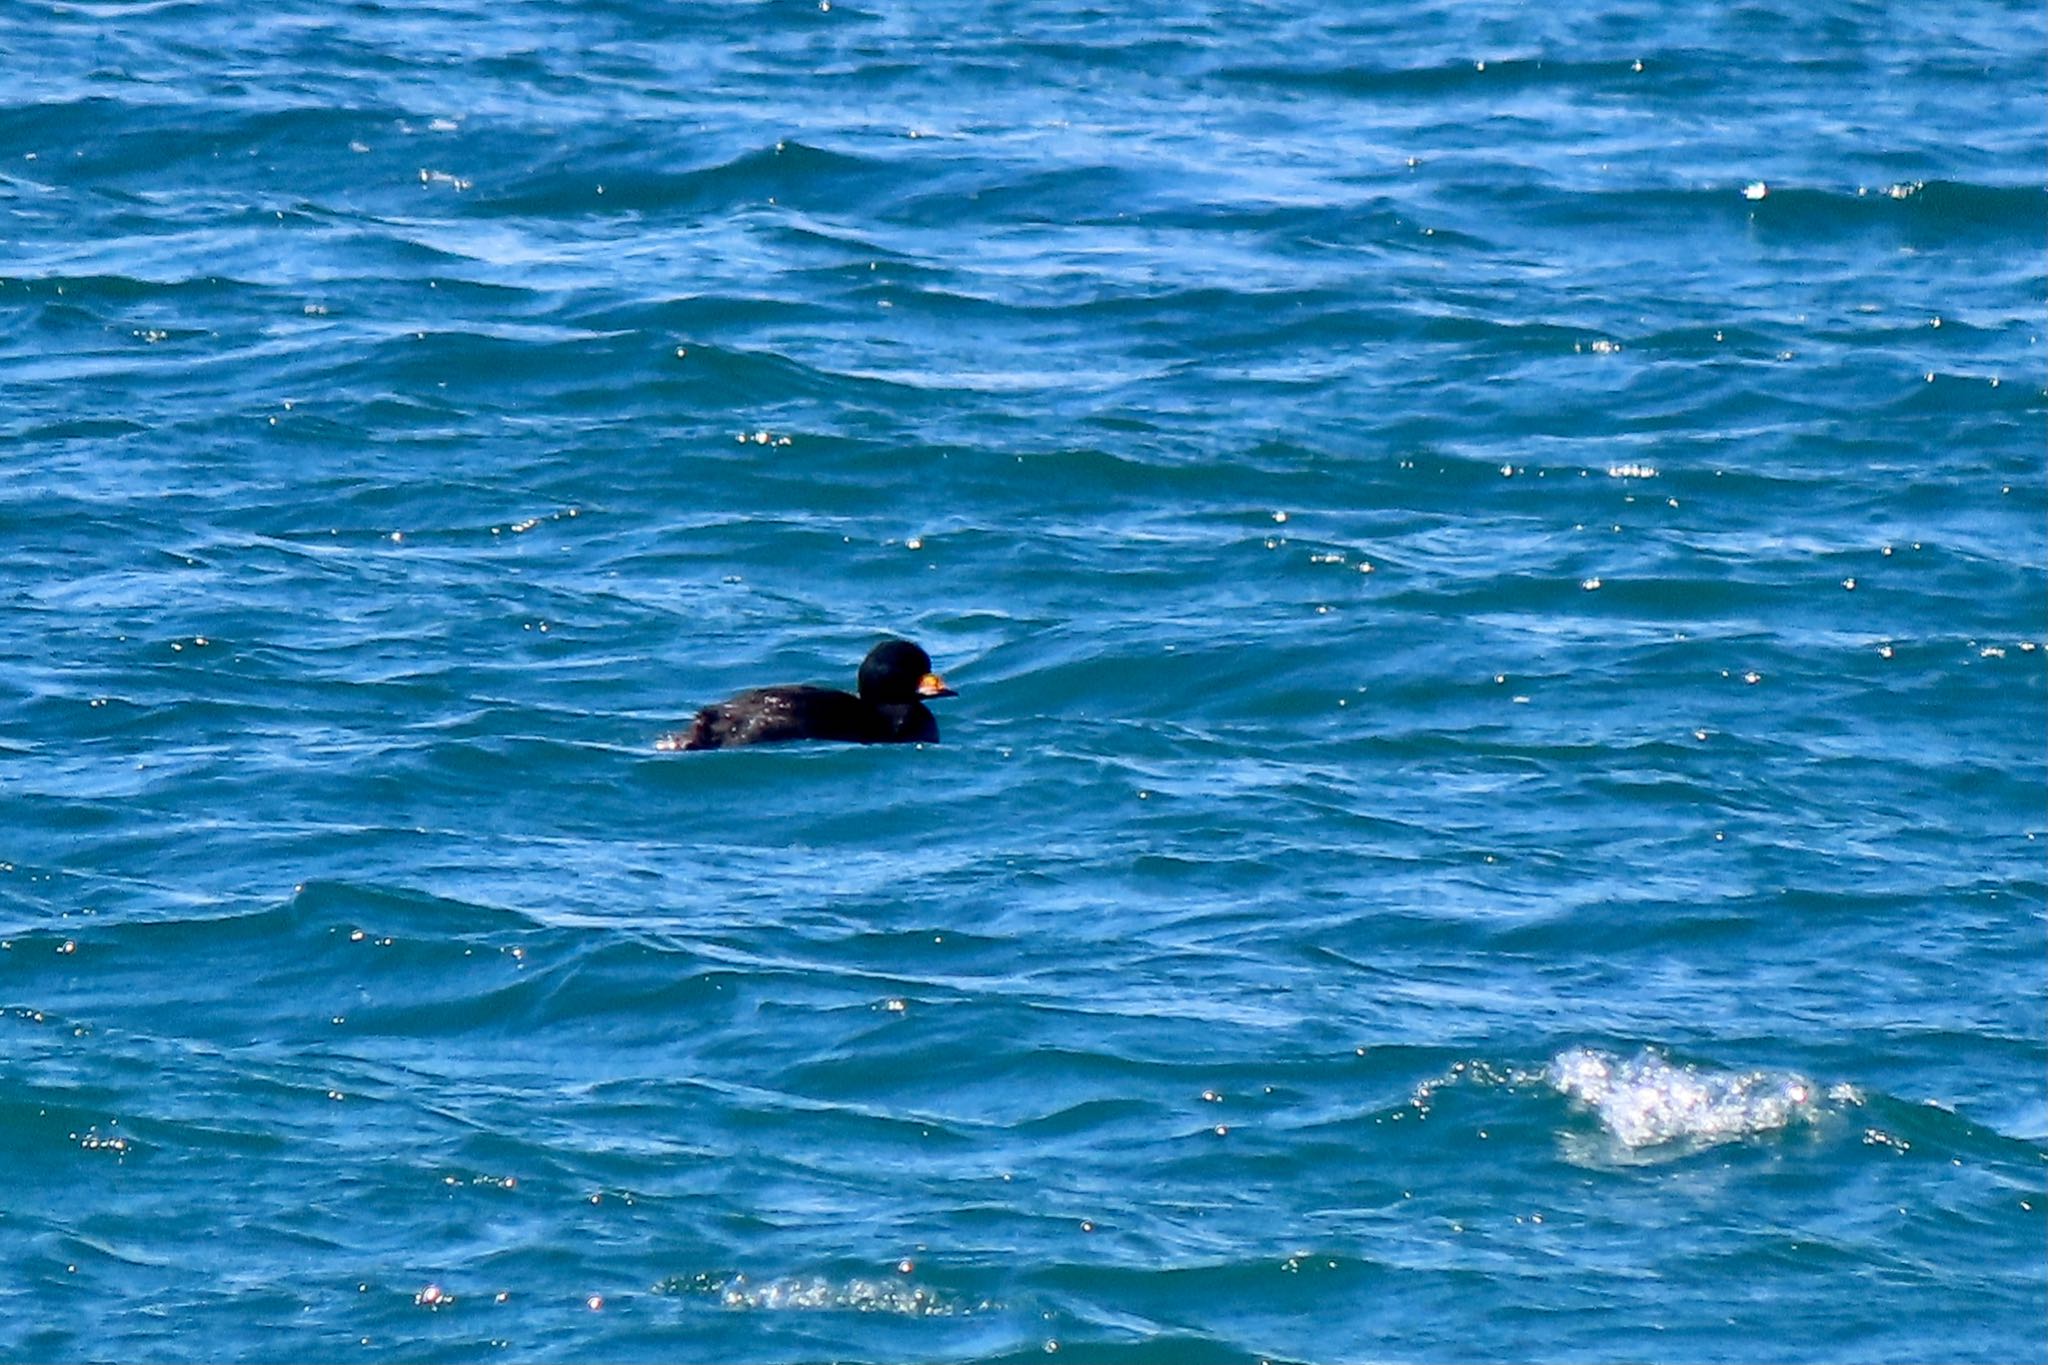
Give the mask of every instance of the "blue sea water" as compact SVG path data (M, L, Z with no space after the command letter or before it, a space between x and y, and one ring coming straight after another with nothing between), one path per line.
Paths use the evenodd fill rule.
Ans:
M687 4L14 3L0 7L0 603L0 1358L2017 1361L2048 1354L2048 743L2044 13L2036 3L1522 6L716 0ZM656 737L744 685L849 682L870 643L897 632L923 642L953 685L939 746L657 753Z

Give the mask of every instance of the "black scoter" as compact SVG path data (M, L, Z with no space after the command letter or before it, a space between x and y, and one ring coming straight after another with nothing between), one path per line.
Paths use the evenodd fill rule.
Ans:
M808 685L789 685L752 689L699 711L687 731L661 737L656 746L668 750L703 750L800 740L870 743L937 742L937 722L923 700L958 695L934 672L927 652L908 640L890 639L870 650L858 672L858 694Z

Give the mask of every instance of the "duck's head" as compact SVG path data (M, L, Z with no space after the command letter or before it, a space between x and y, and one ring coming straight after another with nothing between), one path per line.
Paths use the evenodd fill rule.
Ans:
M891 639L875 646L864 659L858 674L858 694L873 705L905 704L933 698L957 695L932 668L932 662L924 649L907 640Z

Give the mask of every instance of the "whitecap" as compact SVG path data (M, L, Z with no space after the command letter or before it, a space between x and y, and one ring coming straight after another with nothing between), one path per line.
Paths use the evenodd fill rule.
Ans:
M821 1275L796 1275L756 1281L744 1274L694 1276L690 1282L672 1281L656 1287L664 1291L692 1290L714 1296L721 1306L731 1310L776 1312L795 1311L848 1311L924 1317L966 1315L990 1310L994 1305L986 1301L964 1301L906 1279L867 1277L838 1278Z
M1675 1142L1709 1145L1782 1129L1818 1118L1821 1089L1810 1079L1792 1072L1719 1070L1675 1064L1648 1048L1629 1059L1582 1046L1561 1052L1549 1064L1544 1078L1560 1093L1591 1109L1614 1138L1631 1150Z

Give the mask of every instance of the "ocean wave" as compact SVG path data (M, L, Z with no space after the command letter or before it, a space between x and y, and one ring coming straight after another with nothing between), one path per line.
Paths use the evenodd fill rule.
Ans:
M927 183L924 169L912 162L823 148L785 139L717 163L678 172L666 169L666 158L650 158L641 143L591 147L579 164L565 169L551 162L525 171L513 166L498 173L477 171L484 180L474 188L477 211L494 214L619 213L705 213L786 204L803 209L860 203Z
M1592 1048L1574 1047L1557 1054L1545 1071L1545 1079L1561 1094L1593 1111L1607 1132L1630 1150L1676 1143L1702 1146L1743 1139L1818 1121L1832 1107L1861 1102L1853 1087L1838 1085L1826 1089L1799 1073L1765 1070L1735 1071L1676 1064L1648 1048L1629 1058Z
M755 1279L743 1273L711 1273L672 1278L654 1286L658 1293L687 1293L709 1296L727 1310L755 1312L796 1312L845 1311L915 1317L951 1317L992 1311L1001 1306L991 1301L952 1294L909 1278L913 1267L907 1260L899 1266L897 1278L803 1274Z
M0 7L0 42L26 74L0 101L0 188L14 229L0 287L12 654L0 667L0 1156L0 1252L22 1270L0 1357L313 1354L325 1358L1200 1359L1757 1354L2012 1357L2043 1314L2039 730L2044 700L2037 55L2042 15L2003 8L1761 4L1726 13L1449 6L874 6L859 0L240 8L203 0ZM675 757L651 744L703 703L764 682L848 683L882 632L919 638L959 689L932 748L801 746Z

